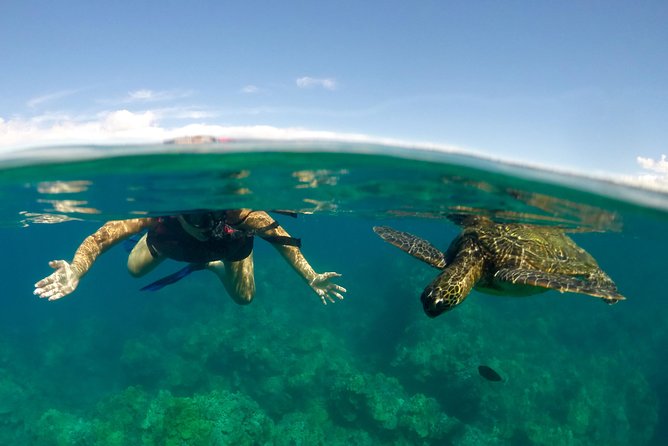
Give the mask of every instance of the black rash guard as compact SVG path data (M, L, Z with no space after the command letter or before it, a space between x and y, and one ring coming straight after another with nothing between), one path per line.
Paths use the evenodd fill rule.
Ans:
M193 263L203 263L220 260L227 261L239 261L248 257L253 250L253 234L234 229L230 226L226 226L223 236L216 237L201 241L192 236L184 229L176 217L165 217L160 219L158 224L147 233L147 243L151 254L155 257L162 255L174 260Z

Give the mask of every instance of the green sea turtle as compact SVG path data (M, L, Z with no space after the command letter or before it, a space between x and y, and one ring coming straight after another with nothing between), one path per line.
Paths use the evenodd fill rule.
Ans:
M450 218L464 228L450 245L446 252L442 252L426 241L411 234L383 226L372 228L381 238L411 255L443 271L424 290L421 297L425 313L430 317L434 317L459 305L474 287L479 291L494 294L524 296L538 293L552 289L559 291L585 294L600 298L611 304L624 299L613 282L599 267L594 258L567 236L561 228L513 223L495 223L489 218L470 215L457 215Z

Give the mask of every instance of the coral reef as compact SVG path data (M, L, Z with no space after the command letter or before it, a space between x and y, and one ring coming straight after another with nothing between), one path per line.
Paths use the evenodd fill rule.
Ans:
M570 300L553 292L527 300L471 294L459 309L435 320L423 316L418 295L433 273L410 259L377 257L359 259L355 269L344 274L355 286L343 303L322 308L304 285L278 259L257 269L257 299L251 306L234 306L214 278L202 273L153 295L119 297L115 307L106 306L112 296L86 294L85 289L76 297L35 318L34 328L0 326L0 444L63 445L351 445L519 445L658 444L659 404L656 387L666 367L656 348L666 342L666 328L659 325L640 345L632 335L647 329L638 317L623 317L613 308L577 296ZM489 382L477 373L480 364L491 366L503 377L501 382ZM362 271L375 267L389 275L366 277Z

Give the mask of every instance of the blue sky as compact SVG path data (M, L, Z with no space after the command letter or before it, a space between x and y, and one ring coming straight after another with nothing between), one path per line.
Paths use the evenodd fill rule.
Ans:
M0 148L72 138L159 137L181 130L235 128L303 129L452 145L496 157L592 172L635 174L645 167L636 157L659 160L668 149L668 1L499 1L450 2L446 1L224 2L135 1L97 2L71 0L62 2L10 1L0 2Z

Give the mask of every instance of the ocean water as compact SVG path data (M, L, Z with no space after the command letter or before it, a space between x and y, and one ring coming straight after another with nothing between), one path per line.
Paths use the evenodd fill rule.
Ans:
M663 445L668 437L668 297L666 291L668 196L618 185L446 153L369 144L249 141L197 146L62 147L29 151L4 161L0 177L3 291L0 318L0 444L61 445L558 445ZM256 299L248 306L235 305L213 274L201 270L157 292L141 292L139 288L184 266L168 260L144 278L132 279L126 271L127 251L121 243L101 256L73 294L52 303L33 297L33 283L51 273L48 260L71 259L79 243L107 220L172 214L195 209L243 208L295 211L299 215L272 214L294 236L302 238L302 252L316 270L342 273L336 282L347 288L346 299L325 306L267 242L255 241ZM612 306L590 296L552 291L528 297L493 296L473 291L460 306L431 320L422 310L419 295L439 271L384 242L371 229L378 224L413 233L444 251L461 230L447 215L478 214L498 221L560 227L593 256L627 299ZM493 368L503 379L493 382L478 374L480 364Z

